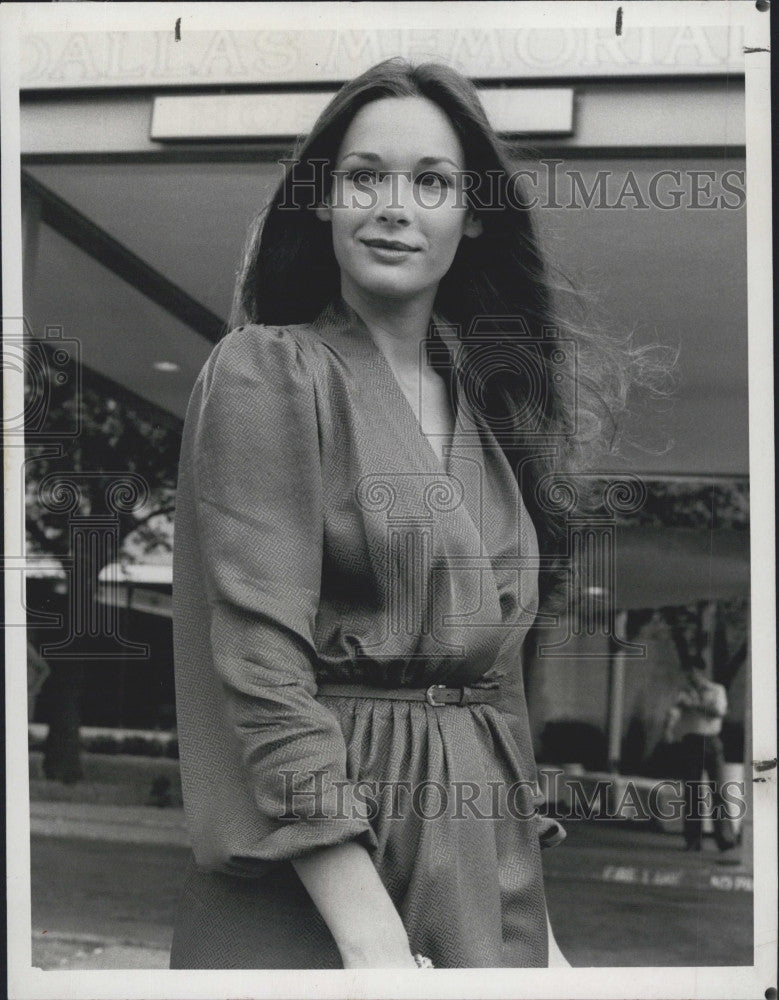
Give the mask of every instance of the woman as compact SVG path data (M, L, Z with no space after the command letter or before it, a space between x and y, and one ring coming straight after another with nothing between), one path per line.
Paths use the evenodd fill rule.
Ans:
M471 84L447 67L389 60L346 85L324 111L281 184L249 248L238 295L245 322L218 344L197 381L186 417L177 504L174 591L174 630L182 780L195 857L177 916L171 963L176 968L511 967L565 964L548 927L539 846L563 837L554 823L537 816L536 778L521 678L521 645L538 609L538 552L550 553L557 530L540 485L579 445L565 428L578 391L581 408L587 381L572 382L573 362L543 330L552 322L549 286L529 213ZM594 399L618 399L624 388L618 355L610 355L611 384L594 383ZM586 369L588 344L580 340L579 372Z

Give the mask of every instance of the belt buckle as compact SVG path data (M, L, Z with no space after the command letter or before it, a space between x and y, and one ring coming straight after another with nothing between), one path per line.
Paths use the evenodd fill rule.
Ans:
M426 702L434 707L443 707L448 703L441 701L435 701L433 692L437 689L446 690L446 685L442 684L436 684L429 686L425 693Z

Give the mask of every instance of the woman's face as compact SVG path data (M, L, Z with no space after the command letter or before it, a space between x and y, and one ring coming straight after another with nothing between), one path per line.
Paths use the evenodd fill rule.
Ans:
M446 115L434 103L422 97L387 97L368 104L357 113L346 132L337 155L333 187L329 203L317 209L318 217L331 223L335 255L341 270L344 297L404 299L433 296L441 279L449 271L461 238L478 236L482 226L467 207L461 184L465 166L462 146Z

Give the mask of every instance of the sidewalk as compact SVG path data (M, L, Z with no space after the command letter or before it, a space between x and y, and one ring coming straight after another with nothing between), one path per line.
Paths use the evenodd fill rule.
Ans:
M71 839L93 841L100 844L117 843L181 849L182 867L189 844L183 809L57 801L33 801L30 805L30 831L32 836L51 838L60 841ZM34 928L32 936L32 965L44 970L149 969L168 969L170 950L159 941L147 941L113 937L102 934L81 934L53 929Z

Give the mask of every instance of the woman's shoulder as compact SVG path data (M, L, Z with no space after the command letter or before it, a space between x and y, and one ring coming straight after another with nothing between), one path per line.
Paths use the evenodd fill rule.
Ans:
M293 358L309 354L315 342L312 326L308 324L294 325L271 325L247 323L233 328L215 345L214 353L219 354L268 355L281 357L286 356Z
M201 377L207 381L217 377L227 375L249 381L259 380L266 383L286 378L310 380L319 362L316 350L316 339L310 325L280 326L257 324L245 324L233 328L216 343L201 373Z

